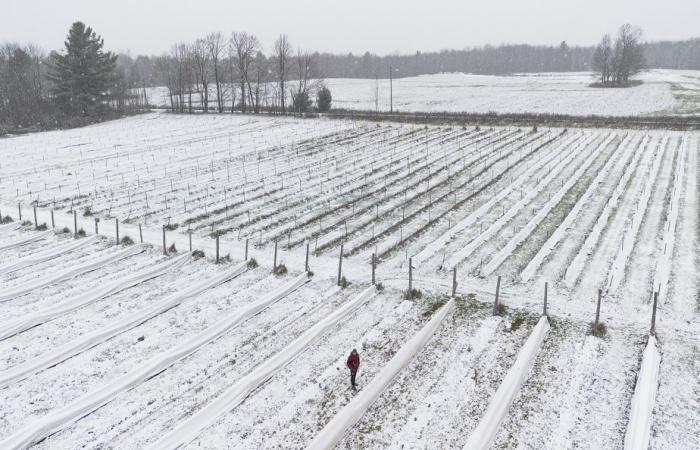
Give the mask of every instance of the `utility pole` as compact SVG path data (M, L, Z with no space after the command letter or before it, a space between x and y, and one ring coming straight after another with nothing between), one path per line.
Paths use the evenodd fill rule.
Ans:
M390 88L390 113L394 114L393 113L393 69L391 65L389 68Z

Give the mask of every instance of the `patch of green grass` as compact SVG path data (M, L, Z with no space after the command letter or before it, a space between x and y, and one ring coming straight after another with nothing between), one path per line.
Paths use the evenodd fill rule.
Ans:
M516 331L522 326L526 319L526 318L523 314L517 313L516 313L511 323L510 329L511 333Z

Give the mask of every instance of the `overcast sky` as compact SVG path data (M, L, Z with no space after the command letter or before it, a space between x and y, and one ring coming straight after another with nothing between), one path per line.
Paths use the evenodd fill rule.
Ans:
M700 0L430 0L192 0L0 0L0 41L33 42L48 50L60 48L71 23L81 19L104 37L107 49L119 51L129 49L132 54L161 54L177 41L189 41L213 31L220 31L227 35L233 30L252 32L260 38L266 51L270 50L275 37L281 32L287 33L293 45L306 49L339 53L406 53L504 43L557 44L564 39L571 45L589 45L597 42L604 32L612 32L622 23L629 22L643 27L646 40L681 39L700 36Z

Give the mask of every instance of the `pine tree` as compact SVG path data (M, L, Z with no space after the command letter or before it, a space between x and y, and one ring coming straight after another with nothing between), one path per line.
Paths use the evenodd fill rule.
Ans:
M54 84L51 91L58 103L68 112L73 114L90 115L100 112L99 108L109 97L109 90L115 80L115 69L117 56L102 50L104 44L103 39L90 28L81 22L74 22L70 29L65 44L65 52L61 54L55 52L51 55L52 64L47 78Z
M330 90L324 86L318 91L317 96L317 105L319 112L328 112L330 109L332 100L332 96Z

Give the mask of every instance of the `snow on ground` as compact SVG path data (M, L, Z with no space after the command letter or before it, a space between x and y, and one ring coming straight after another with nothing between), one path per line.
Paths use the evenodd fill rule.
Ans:
M700 114L700 71L687 71L655 69L642 73L637 77L644 84L626 89L602 89L589 86L595 81L592 73L584 72L540 73L528 73L496 76L459 73L447 73L393 79L393 111L412 112L523 113L616 116L625 116L659 114ZM390 84L388 79L332 79L323 81L333 93L333 108L390 111ZM167 88L148 88L148 99L154 106L169 107ZM199 105L199 95L194 95L194 103ZM209 95L210 103L215 96L214 92ZM375 100L375 93L378 89L379 96Z
M658 313L659 386L651 417L651 448L697 448L699 394L698 339L698 133L674 131L444 127L229 115L181 116L157 113L71 130L1 139L0 213L16 221L0 229L0 403L0 447L39 440L37 447L144 448L193 418L207 416L189 448L304 448L354 399L343 361L354 346L361 352L360 389L368 385L448 300L455 266L458 285L455 307L417 354L375 395L357 423L341 436L338 448L461 448L476 429L541 314L544 282L548 282L548 311L552 326L494 436L496 448L620 448L625 438L635 384L650 324L652 283L665 284ZM88 402L117 380L134 375L160 358L170 361L162 370L121 387L98 408L78 414L71 407ZM323 322L369 287L371 255L378 253L377 279L385 289L326 329ZM303 276L307 242L312 280L251 311L251 306ZM589 334L598 288L604 288L601 316L608 333L600 339ZM221 410L212 405L238 383L246 384L246 394ZM413 286L422 290L422 298L406 299L408 259L414 255ZM502 275L500 298L507 308L501 317L491 313L497 275ZM347 289L335 289L341 244ZM277 241L277 261L290 272L276 277L271 271ZM115 246L117 219L121 238L128 235L136 244ZM205 251L204 259L188 256L190 229L193 248ZM176 246L178 254L162 252L163 226L168 225L165 247ZM279 353L296 341L303 343L290 358ZM220 264L215 264L214 232L220 235ZM261 379L249 375L264 374L281 359L286 364ZM47 223L48 232L34 230L34 204L39 224ZM246 248L259 267L242 265ZM74 240L74 219L88 236ZM309 340L307 330L323 330ZM94 238L96 217L101 235Z

